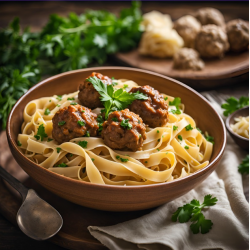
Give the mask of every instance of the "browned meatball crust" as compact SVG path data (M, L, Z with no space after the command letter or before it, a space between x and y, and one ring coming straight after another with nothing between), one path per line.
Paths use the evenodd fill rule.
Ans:
M237 20L233 20L227 23L226 29L229 43L230 45L230 50L237 52L243 51L247 49L248 49L249 43L249 24L248 22L241 19L235 19Z
M57 142L61 143L69 141L74 138L86 136L97 136L98 125L96 120L97 116L96 114L91 112L91 110L87 108L80 105L70 105L59 110L54 116L52 120L53 124L52 136Z
M146 138L146 130L145 125L140 117L127 109L119 111L115 111L110 114L107 121L103 122L103 129L101 135L106 145L113 149L124 150L134 151L141 150L143 142Z
M195 48L199 53L201 57L210 58L216 57L221 58L222 58L229 47L229 45L226 33L224 31L221 27L212 24L203 26L197 35L195 41Z
M112 80L107 76L105 76L99 73L94 72L87 78L86 78L84 82L79 85L79 89L78 98L80 102L82 105L92 109L94 109L98 107L103 107L103 105L100 100L100 95L95 89L92 84L88 81L86 80L90 77L94 77L95 76L100 79L106 84L108 85L112 84Z
M129 107L130 110L140 116L146 124L153 128L158 127L164 126L168 121L168 105L161 94L157 90L147 85L146 86L136 87L132 88L129 92L134 93L138 91L148 96L148 100L134 100L130 106Z
M194 15L200 22L202 25L213 24L220 26L224 26L225 22L223 14L218 10L217 9L206 7L208 8L202 8L197 11Z

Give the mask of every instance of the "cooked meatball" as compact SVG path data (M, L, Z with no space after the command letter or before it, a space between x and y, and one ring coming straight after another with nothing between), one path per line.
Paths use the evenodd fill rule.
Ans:
M175 22L174 27L174 28L183 39L184 41L184 46L187 47L193 48L194 46L194 41L196 36L199 31L201 26L197 19L192 16L188 15L187 15L180 18Z
M194 15L202 25L213 24L220 26L224 26L225 22L223 14L218 10L213 8L202 8L198 10Z
M109 115L108 120L103 123L103 129L101 135L106 145L113 149L134 151L141 150L143 142L146 138L146 130L145 125L140 117L127 109L119 111L114 111Z
M194 70L202 70L204 67L204 63L199 57L199 53L193 49L189 48L181 48L174 56L174 68L178 69L187 70L189 69Z
M146 86L136 87L132 88L129 92L134 93L138 91L148 96L148 100L134 100L130 106L129 107L130 110L140 116L146 124L153 128L156 127L164 126L168 121L168 107L167 103L159 92L153 88L147 85Z
M70 105L59 110L54 116L52 120L53 124L52 136L57 142L61 143L69 141L74 138L86 136L96 136L98 128L97 121L96 122L97 115L91 112L91 110L87 108L80 105Z
M90 77L94 77L95 76L103 81L105 85L106 84L108 85L112 84L112 80L107 76L105 76L99 73L94 72L87 78L86 78L84 82L79 85L79 89L78 98L82 105L83 105L89 108L94 109L98 107L103 107L103 105L100 100L100 95L95 89L92 84L88 81L86 80Z
M227 23L226 29L229 43L230 45L230 50L237 52L239 52L248 49L249 43L249 24L248 22L241 19L235 19L237 20L233 20Z
M201 57L211 58L213 57L217 57L222 58L229 47L228 39L226 34L221 27L211 24L212 25L207 25L203 26L197 35L195 41L195 48L199 53Z

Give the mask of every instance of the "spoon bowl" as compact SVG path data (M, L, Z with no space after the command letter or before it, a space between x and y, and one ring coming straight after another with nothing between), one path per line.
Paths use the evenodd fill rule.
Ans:
M45 201L39 197L33 189L29 189L26 197L17 214L17 223L20 229L27 235L31 238L38 240L45 240L50 238L56 234L61 228L63 223L61 216L56 209L55 209Z

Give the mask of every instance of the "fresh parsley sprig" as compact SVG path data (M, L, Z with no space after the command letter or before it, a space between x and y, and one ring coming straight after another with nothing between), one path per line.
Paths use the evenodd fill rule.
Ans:
M226 103L222 104L220 107L226 111L223 112L224 116L228 116L228 115L233 113L235 111L249 105L249 97L245 97L243 96L238 99L234 97L231 97L226 100Z
M107 119L110 112L116 110L120 110L124 109L135 100L137 99L142 100L147 100L148 98L147 96L139 92L133 93L129 93L122 88L115 90L113 86L104 84L102 80L101 80L95 76L87 79L87 81L88 81L93 84L94 88L97 90L101 97L100 98L105 108L105 119Z
M238 167L238 171L242 174L249 174L249 155L247 155L242 161L242 162Z
M45 132L45 128L43 124L41 124L38 128L36 136L35 134L34 137L38 140L42 139L41 140L42 142L44 138L48 137L48 136Z
M218 201L216 197L211 198L213 197L210 195L206 195L202 204L197 200L193 200L189 203L184 205L184 206L178 208L176 212L174 212L171 218L172 222L177 222L177 220L181 223L189 222L187 221L191 220L192 224L190 226L191 231L195 234L199 233L200 232L203 234L208 233L212 227L213 224L211 220L206 220L203 214L202 215L202 210L204 207L213 206L215 205L217 201Z

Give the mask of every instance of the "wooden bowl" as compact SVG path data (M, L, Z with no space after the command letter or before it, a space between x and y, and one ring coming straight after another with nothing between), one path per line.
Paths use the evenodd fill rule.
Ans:
M95 209L111 211L131 211L145 209L158 206L174 199L186 193L195 187L205 179L214 170L222 155L225 148L226 140L226 130L222 120L205 98L189 87L171 78L155 73L138 69L123 67L99 67L95 68L83 69L68 72L51 77L39 83L33 87L24 95L19 99L9 114L7 125L7 136L10 148L14 157L21 167L37 182L52 192L74 203ZM28 159L18 150L17 143L17 137L20 132L21 125L23 121L23 110L28 102L37 98L74 92L80 83L94 71L117 79L122 78L130 79L136 82L140 85L150 85L162 92L177 97L181 97L186 108L185 112L192 116L196 120L198 127L204 131L208 131L215 139L215 144L210 164L206 167L189 176L171 182L145 186L121 186L101 185L84 182L68 178L52 172L36 164Z
M243 116L244 117L249 116L249 106L247 106L232 113L226 120L226 126L229 133L237 145L243 149L249 150L249 139L241 136L237 134L232 130L230 125L235 123L234 119L238 117Z

